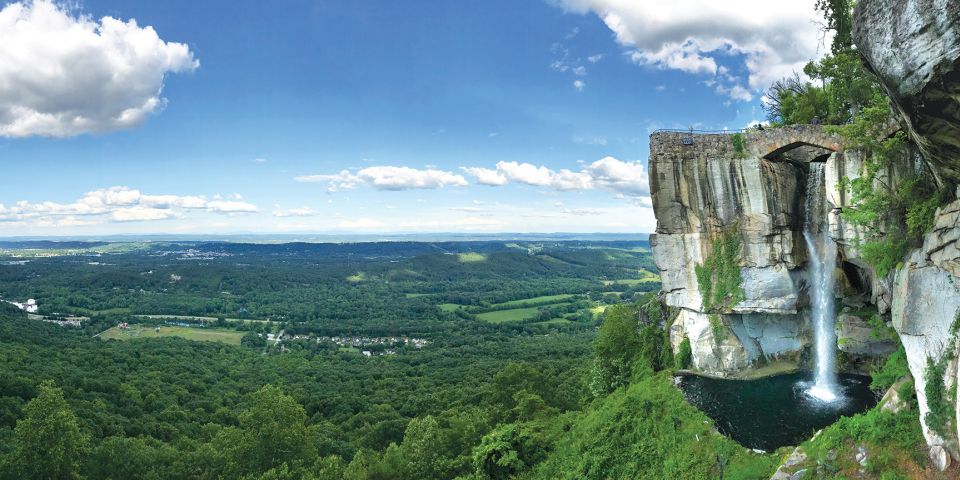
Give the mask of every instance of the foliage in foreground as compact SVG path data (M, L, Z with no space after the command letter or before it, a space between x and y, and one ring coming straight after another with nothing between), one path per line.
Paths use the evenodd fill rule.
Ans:
M546 461L535 470L535 478L594 479L617 478L658 479L712 479L722 477L728 479L767 479L779 464L777 456L755 454L725 437L711 433L712 421L685 401L683 394L674 387L669 372L655 373L647 368L640 371L635 382L628 387L619 389L594 405L558 443L555 450Z

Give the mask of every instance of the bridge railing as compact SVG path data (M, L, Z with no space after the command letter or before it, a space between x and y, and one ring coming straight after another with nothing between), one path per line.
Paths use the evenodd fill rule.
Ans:
M736 129L714 130L681 129L674 129L662 128L654 131L654 133L668 132L679 133L708 134L722 134L726 133L730 134L737 133L744 133L757 130L755 129Z

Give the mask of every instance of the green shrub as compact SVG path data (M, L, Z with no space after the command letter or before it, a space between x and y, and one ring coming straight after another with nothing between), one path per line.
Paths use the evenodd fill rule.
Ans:
M708 318L714 338L715 344L719 345L728 338L728 331L722 322L719 315L715 314L709 314Z
M689 338L684 338L680 345L679 344L678 352L675 357L675 364L677 369L687 369L691 363L692 357L692 350Z
M910 374L905 352L902 344L899 349L888 357L879 371L875 371L871 374L873 379L870 387L873 389L888 389L897 381L904 376Z
M742 286L743 280L740 270L740 256L741 242L739 225L735 224L722 230L711 242L712 254L706 257L702 265L695 265L695 272L702 299L704 311L711 311L727 309L736 305L744 298L744 292Z
M744 149L744 141L741 133L736 133L731 135L730 139L734 148L734 158L745 158Z

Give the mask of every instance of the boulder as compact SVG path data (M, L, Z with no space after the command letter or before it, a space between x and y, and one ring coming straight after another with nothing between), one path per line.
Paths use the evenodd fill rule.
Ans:
M940 177L955 185L960 182L960 80L960 0L860 0L854 8L852 37L868 68L874 72L897 110L912 139Z
M895 414L902 410L910 408L909 403L906 399L899 398L899 389L907 382L913 379L909 376L904 376L892 385L881 399L880 404L882 405L881 410Z
M930 448L929 455L930 458L936 467L941 471L947 470L951 463L951 457L948 451L941 445L936 445Z
M896 339L888 338L873 338L874 327L861 318L853 315L840 315L835 326L835 331L838 341L838 347L840 351L853 355L886 356L896 351L898 347Z

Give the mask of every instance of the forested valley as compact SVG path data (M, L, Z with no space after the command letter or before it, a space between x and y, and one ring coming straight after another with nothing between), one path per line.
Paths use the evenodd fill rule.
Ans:
M649 478L677 475L707 478L721 470L766 473L773 461L710 432L710 420L684 402L665 371L675 363L661 326L668 313L653 298L660 287L645 242L561 242L513 245L495 242L440 244L312 245L153 244L3 245L0 269L0 478L157 478L601 478L650 465ZM176 332L175 328L224 336L221 342L195 341L178 332L147 338L147 332ZM34 299L40 309L30 315L10 303ZM359 348L334 342L334 338L356 340ZM370 336L386 342L367 345ZM423 339L416 347L405 340Z

